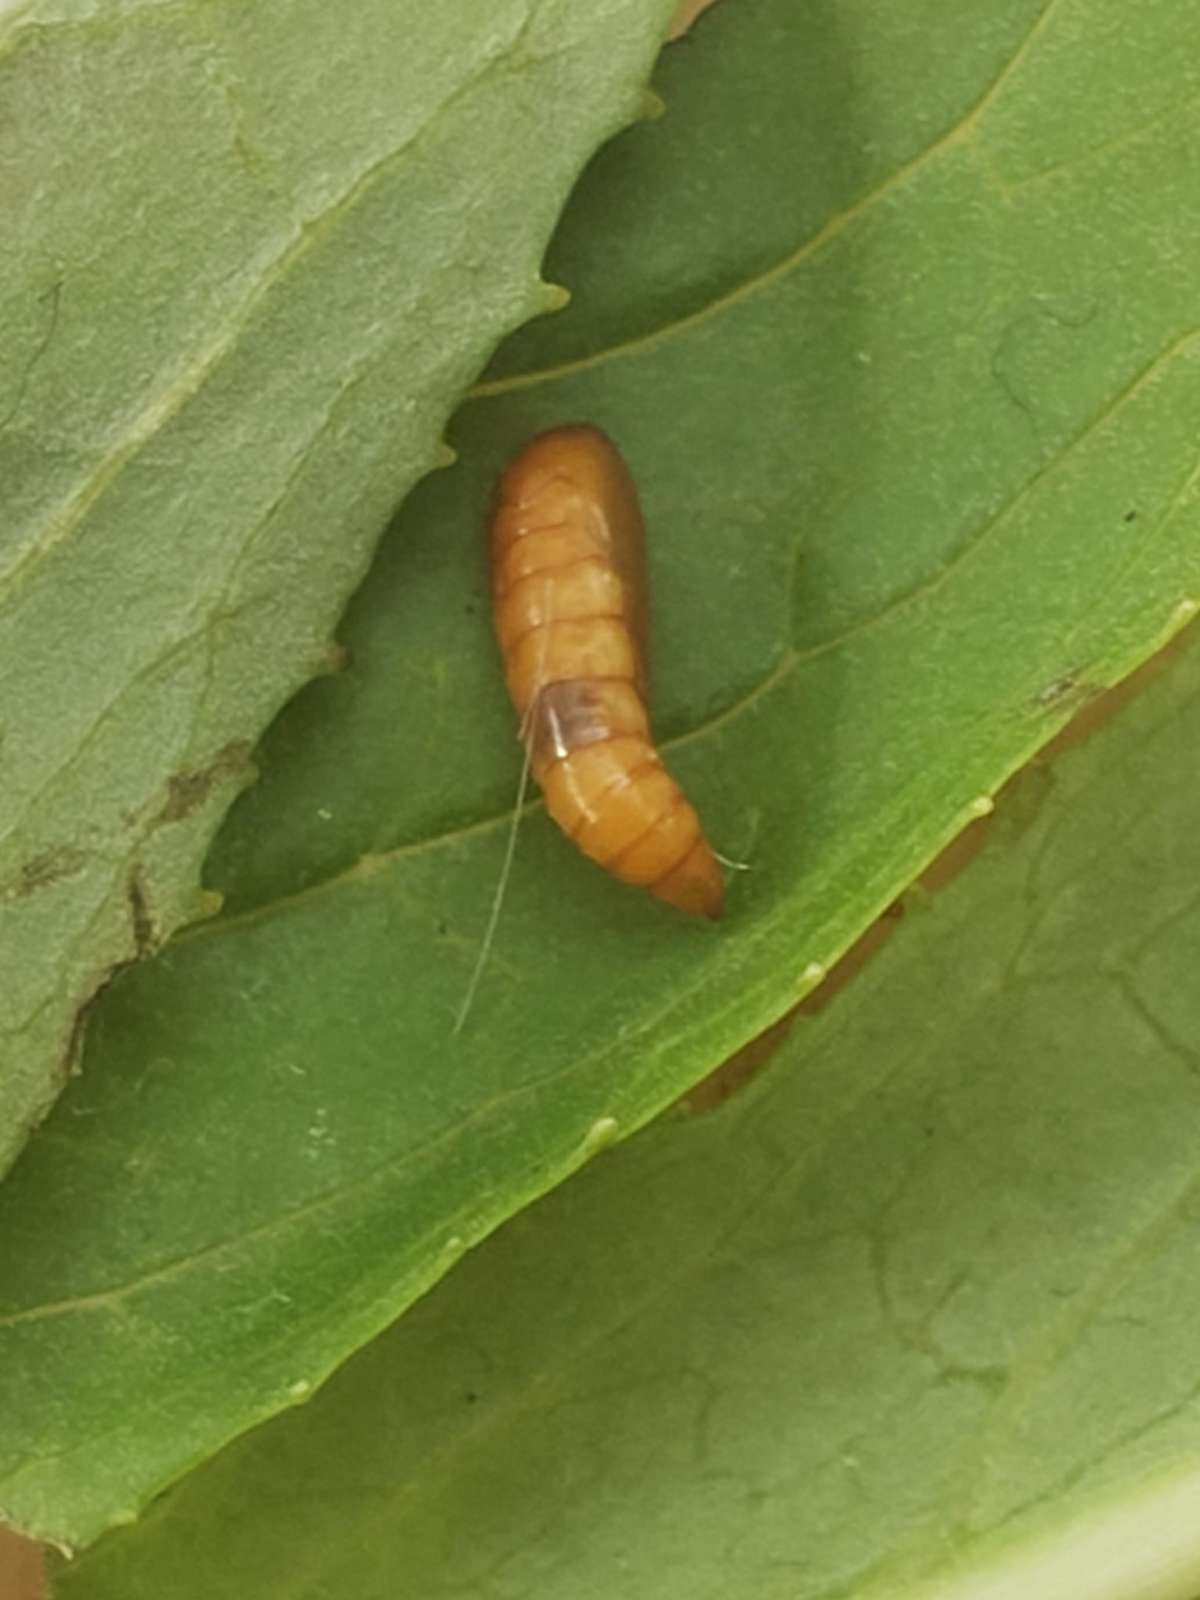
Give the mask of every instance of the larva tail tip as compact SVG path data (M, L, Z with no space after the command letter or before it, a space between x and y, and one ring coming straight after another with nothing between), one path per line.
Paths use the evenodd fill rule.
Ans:
M666 113L666 102L654 90L647 88L640 97L638 112L638 119L644 121L653 121L658 119Z
M443 439L438 445L435 455L433 466L433 470L438 470L450 467L458 461L458 452Z
M721 920L724 910L724 883L720 867L703 837L684 860L650 889L654 895L689 915L702 916L712 921Z
M562 285L544 282L541 286L540 307L543 313L550 314L563 310L570 302L572 297L569 289Z

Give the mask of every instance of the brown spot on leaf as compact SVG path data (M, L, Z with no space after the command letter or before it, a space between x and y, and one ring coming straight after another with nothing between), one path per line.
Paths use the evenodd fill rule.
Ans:
M137 959L143 959L154 952L160 942L150 910L144 879L140 865L135 863L131 869L127 884L127 894Z
M12 1530L0 1527L0 1593L12 1600L43 1600L46 1594L43 1549L33 1541L24 1539Z
M214 786L248 770L252 745L247 740L234 740L223 747L209 764L201 768L185 769L172 775L167 782L168 799L155 820L155 825L177 822L184 819L205 803Z
M0 901L22 899L73 876L83 869L87 858L81 850L61 845L44 851L23 864L15 875L0 885Z

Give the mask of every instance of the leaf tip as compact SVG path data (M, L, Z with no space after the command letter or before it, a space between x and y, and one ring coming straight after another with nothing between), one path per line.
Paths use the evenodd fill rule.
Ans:
M368 850L360 855L355 865L351 870L355 875L363 879L368 880L386 871L391 864L389 857L384 853Z
M223 907L225 900L225 895L220 891L209 889L199 889L195 899L196 920L206 920L217 915Z
M440 441L435 454L432 470L440 470L454 465L458 459L458 453L446 440Z
M584 1139L584 1152L589 1155L610 1144L616 1139L619 1129L618 1120L609 1114L596 1119L588 1129Z
M816 960L808 962L800 974L802 994L806 994L819 985L827 975L828 968L824 964Z
M345 671L349 664L350 654L346 647L338 643L332 643L319 654L313 668L314 674L318 676L331 676Z
M639 101L637 119L641 121L656 121L666 113L666 104L662 97L652 89L647 88L642 93Z
M556 313L564 309L570 302L572 297L569 289L562 285L544 282L540 285L539 310L544 314Z

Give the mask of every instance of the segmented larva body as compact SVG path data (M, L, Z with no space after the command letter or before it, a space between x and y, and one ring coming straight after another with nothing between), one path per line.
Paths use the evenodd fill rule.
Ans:
M686 912L718 918L723 910L723 876L694 811L654 749L646 706L644 527L635 487L618 450L598 428L582 425L558 427L533 439L510 464L500 482L491 528L491 566L494 622L529 761L551 816L581 850L612 873Z

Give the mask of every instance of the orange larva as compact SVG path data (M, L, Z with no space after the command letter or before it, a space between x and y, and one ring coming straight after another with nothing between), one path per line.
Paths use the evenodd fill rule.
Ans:
M636 491L622 457L602 431L590 426L562 426L537 436L516 456L501 479L491 523L491 577L496 631L530 764L554 820L583 852L622 880L635 884L683 911L718 918L724 906L722 873L694 811L653 747L646 705L644 527Z

